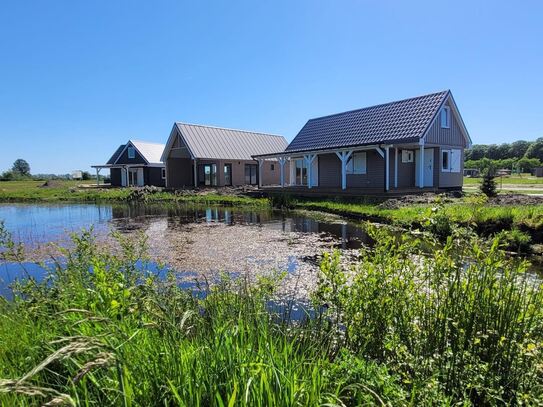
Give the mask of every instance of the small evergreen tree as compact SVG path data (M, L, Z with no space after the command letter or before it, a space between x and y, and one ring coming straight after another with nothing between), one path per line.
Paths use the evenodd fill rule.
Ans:
M488 197L495 197L497 194L497 187L495 179L495 176L493 171L489 170L490 171L486 171L483 177L482 182L480 186L480 191Z

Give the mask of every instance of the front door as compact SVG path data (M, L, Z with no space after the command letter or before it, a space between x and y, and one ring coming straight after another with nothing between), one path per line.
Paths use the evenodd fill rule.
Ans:
M434 165L434 148L424 149L424 175L423 173L424 181L424 187L433 187ZM416 164L415 169L416 173L415 176L416 182L416 186L420 186L420 165L421 161L420 156L420 151L421 150L417 149L415 158Z
M200 179L200 184L204 185L205 186L216 186L217 184L217 165L215 164L204 164L204 165L200 167L202 168L203 176L201 180Z

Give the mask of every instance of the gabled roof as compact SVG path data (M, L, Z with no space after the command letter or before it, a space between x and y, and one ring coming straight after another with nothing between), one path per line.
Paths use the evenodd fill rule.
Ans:
M113 165L117 160L121 154L124 150L126 146L126 144L121 144L115 152L107 162L106 165Z
M264 154L268 154L284 150L288 144L284 137L277 135L248 131L176 122L173 128L161 161L165 161L174 142L178 134L185 145L186 145L191 156L195 158L236 160L252 160L252 155Z
M377 144L396 142L417 142L423 137L441 108L448 98L453 98L449 90L448 90L440 92L388 103L322 117L309 120L289 145L285 152L292 152ZM460 118L466 139L469 145L469 136Z
M164 144L155 143L136 140L130 140L129 143L131 143L145 160L146 160L148 164L162 164L161 160L161 156L164 150L165 146Z

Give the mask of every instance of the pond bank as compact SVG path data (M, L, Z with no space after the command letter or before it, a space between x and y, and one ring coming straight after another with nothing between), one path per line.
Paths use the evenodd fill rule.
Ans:
M330 213L357 220L365 220L411 228L423 228L435 208L442 212L453 224L472 227L483 236L489 236L502 231L519 230L529 235L533 244L543 244L543 198L531 197L519 195L501 195L490 202L478 196L455 198L433 196L423 200L397 204L398 199L389 200L385 202L365 199L345 201L336 199L324 200L301 199L285 194L275 198L257 197L248 196L238 189L220 189L208 191L193 192L187 191L176 193L162 191L155 188L139 189L100 189L78 188L72 183L60 183L53 187L39 188L39 182L28 181L26 182L0 182L0 202L124 202L134 202L165 204L189 204L265 208L275 206L296 209L314 210Z

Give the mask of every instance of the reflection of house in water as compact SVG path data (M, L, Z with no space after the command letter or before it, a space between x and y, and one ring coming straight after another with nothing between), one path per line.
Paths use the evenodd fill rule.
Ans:
M371 240L361 227L348 223L332 223L319 221L311 218L300 216L288 216L281 213L269 211L246 211L229 208L214 207L202 208L190 206L169 207L148 205L126 205L112 207L112 218L116 220L117 228L121 230L151 230L156 233L175 229L183 225L193 223L222 223L228 225L261 225L272 230L279 230L285 233L297 233L320 234L338 239L341 243L340 247L344 249L360 248L361 243L371 244Z

